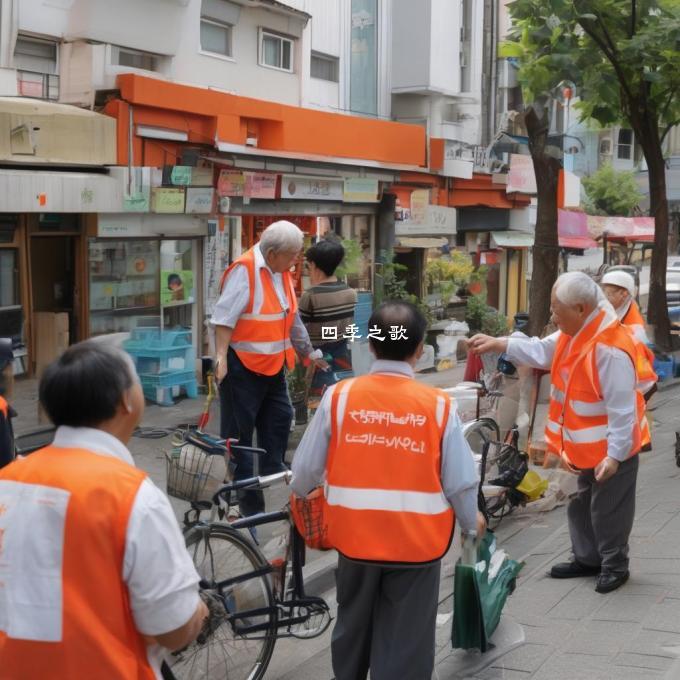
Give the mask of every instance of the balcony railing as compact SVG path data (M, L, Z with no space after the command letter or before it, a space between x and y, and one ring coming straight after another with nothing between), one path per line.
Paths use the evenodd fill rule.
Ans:
M59 99L59 76L57 75L24 70L17 70L17 84L18 94L21 96L55 101Z

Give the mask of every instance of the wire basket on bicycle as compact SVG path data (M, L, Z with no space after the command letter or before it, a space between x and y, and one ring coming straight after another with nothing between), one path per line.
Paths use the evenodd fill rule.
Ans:
M309 548L320 550L327 550L333 548L328 541L327 533L328 529L325 514L326 503L322 487L317 487L304 498L291 494L290 503L291 514L296 528Z
M208 454L196 445L190 443L186 443L180 446L175 446L170 454L165 453L167 472L167 495L190 502L194 502L204 499L206 495L205 490L210 478L214 457Z

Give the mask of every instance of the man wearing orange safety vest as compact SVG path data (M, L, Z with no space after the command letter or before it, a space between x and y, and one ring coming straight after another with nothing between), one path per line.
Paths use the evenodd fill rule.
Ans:
M477 511L478 478L472 454L464 438L456 410L445 393L414 380L414 367L422 352L427 321L414 306L403 302L384 302L369 319L370 346L376 358L369 375L341 381L327 390L294 456L292 489L303 497L324 480L329 541L338 551L337 590L338 612L331 644L333 670L336 680L363 680L370 670L372 680L420 680L431 677L434 663L435 629L439 587L440 560L449 548L456 517L464 531L484 532L484 521Z
M635 514L635 490L645 414L645 402L637 386L635 343L630 332L622 325L595 282L581 271L561 274L553 287L551 299L552 318L559 330L546 338L492 338L478 334L469 341L474 352L505 352L515 364L551 370L551 397L545 433L549 451L561 456L567 467L578 474L578 492L567 508L574 561L554 565L550 573L553 578L597 576L596 591L605 594L623 585L629 577L628 542Z
M635 289L635 282L632 276L625 271L615 270L604 274L600 283L605 296L614 308L618 317L622 324L630 329L634 337L637 352L639 388L648 400L658 379L653 369L654 356L648 345L650 344L645 329L645 323L639 308L634 299Z
M214 308L211 323L215 330L215 374L220 390L221 414L221 437L236 438L245 446L252 446L253 434L257 431L257 445L268 453L260 463L260 473L271 474L284 470L284 460L292 418L292 411L284 371L294 369L296 354L312 361L324 371L329 365L317 356L313 349L306 329L299 316L296 296L290 270L299 258L303 244L303 232L289 221L278 221L266 228L257 244L232 263L222 277L220 298ZM261 491L240 492L240 506L242 514L249 515L264 511L264 498ZM253 473L252 453L235 453L235 480L251 477Z
M21 680L30 678L131 680L161 680L161 665L167 650L182 649L197 637L208 611L197 593L199 577L188 554L173 511L166 496L139 470L126 446L143 413L144 397L130 358L121 351L90 341L73 346L46 369L40 384L40 402L57 428L53 444L0 469L0 680Z

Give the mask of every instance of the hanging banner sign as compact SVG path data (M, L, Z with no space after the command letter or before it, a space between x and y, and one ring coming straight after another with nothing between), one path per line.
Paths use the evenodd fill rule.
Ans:
M249 173L245 173L245 189L244 196L249 198L264 199L274 199L276 196L276 185L277 175L270 173Z
M189 187L186 191L186 203L185 212L193 214L208 214L212 212L214 193L213 188L195 188Z
M153 188L151 195L151 206L152 212L159 213L183 213L185 204L185 193L184 188Z
M512 193L516 192L520 193L533 194L537 193L537 187L532 158L530 156L518 154L510 154L510 166L506 188L506 193Z
M317 200L339 201L343 201L343 196L344 184L342 179L332 178L310 178L291 175L282 175L281 186L281 199L288 199Z
M221 170L218 181L217 191L219 196L243 196L245 188L245 176L241 171L233 170Z
M343 198L344 202L371 203L380 201L379 192L379 184L378 180L367 178L345 178L344 185Z

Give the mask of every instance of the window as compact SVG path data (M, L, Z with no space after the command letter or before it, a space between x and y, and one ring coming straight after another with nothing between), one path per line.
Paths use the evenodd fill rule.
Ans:
M17 79L18 93L22 96L56 100L59 96L59 77L57 73L57 43L49 41L19 36L16 42L14 57L14 65L17 70Z
M338 58L313 52L311 56L311 77L332 82L338 82L339 62Z
M293 40L262 30L260 36L260 65L287 71L292 73L293 69Z
M16 305L20 304L19 291L18 260L18 251L15 249L0 249L0 307ZM7 337L4 329L1 337Z
M159 58L155 55L148 53L119 47L114 49L113 56L113 64L149 71L157 71L159 67Z
M57 69L57 43L20 36L17 38L14 55L14 66L19 69L28 70L43 73L55 74Z
M632 130L620 129L618 134L617 157L620 160L631 160L633 157L632 153L633 141L633 134Z
M201 50L223 56L232 57L232 26L203 17L202 16L200 24L200 42Z

